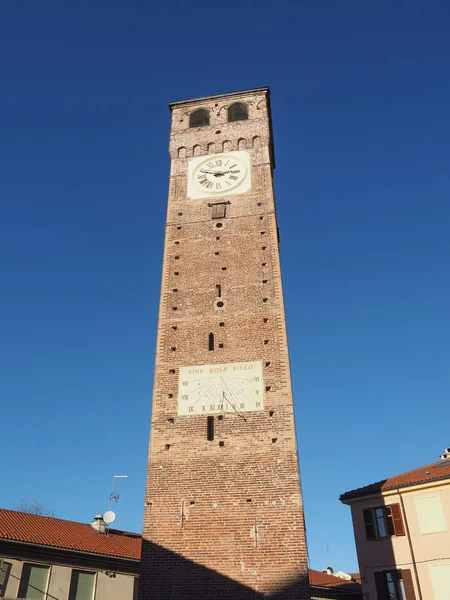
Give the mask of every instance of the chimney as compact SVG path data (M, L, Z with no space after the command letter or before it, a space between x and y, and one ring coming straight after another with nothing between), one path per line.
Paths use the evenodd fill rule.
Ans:
M106 524L101 514L97 514L91 524L91 526L96 532L100 534L104 534L106 533L105 526Z
M443 460L449 460L450 458L450 448L446 448L444 453L440 455L440 458Z

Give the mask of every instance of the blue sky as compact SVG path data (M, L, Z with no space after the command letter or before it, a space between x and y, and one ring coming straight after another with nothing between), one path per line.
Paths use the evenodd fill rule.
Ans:
M169 101L266 85L271 85L277 165L275 176L283 273L311 566L357 570L349 509L337 500L342 492L434 460L450 442L446 412L450 390L449 258L450 38L448 34L450 3L443 1L287 0L231 3L149 2L134 0L61 1L5 0L0 4L0 265L0 377L2 461L0 506L8 508L35 497L63 518L86 521L108 507L113 473L130 476L118 483L117 528L141 530L168 173Z

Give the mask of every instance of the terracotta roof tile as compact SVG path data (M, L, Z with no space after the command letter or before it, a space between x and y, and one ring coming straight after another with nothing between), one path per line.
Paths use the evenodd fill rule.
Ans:
M118 531L111 528L107 535L98 534L91 528L90 524L76 522L24 513L10 510L0 509L0 539L24 542L96 554L139 560L141 551L141 538L140 534Z
M347 580L325 573L313 569L309 569L309 578L311 586L321 587L336 588L347 591L361 591L361 586L359 582L355 581ZM356 575L360 578L358 574L352 574L356 580Z
M340 500L344 502L349 499L361 496L408 486L450 478L450 460L441 460L406 472L369 485L346 492L340 496Z

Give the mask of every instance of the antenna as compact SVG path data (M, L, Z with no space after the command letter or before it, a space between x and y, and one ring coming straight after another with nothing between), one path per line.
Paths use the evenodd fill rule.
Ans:
M113 501L118 502L118 500L122 498L121 497L120 495L115 493L115 480L121 478L128 478L128 476L126 475L113 475L112 492L111 490L110 499L109 511L112 512L111 509ZM114 517L115 519L115 514Z

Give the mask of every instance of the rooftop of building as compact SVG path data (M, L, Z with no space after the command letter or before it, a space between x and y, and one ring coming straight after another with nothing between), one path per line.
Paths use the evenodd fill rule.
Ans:
M309 575L310 585L314 587L329 588L337 589L341 591L356 592L361 592L360 578L359 573L354 573L350 574L352 578L351 580L344 579L335 575L312 569L309 569Z
M441 460L421 467L419 467L374 483L344 493L340 496L340 500L345 503L350 500L360 497L397 489L450 479L450 449L447 448L445 453L441 456Z
M191 98L177 101L173 101L168 103L170 110L175 106L206 101L220 98L224 98L232 96L242 96L255 93L262 92L267 93L267 95L270 95L270 86L262 86L264 87L253 88L244 90L240 90L218 94L211 95Z
M110 528L106 534L99 534L87 523L82 523L51 517L41 516L12 510L0 509L0 540L5 540L75 551L134 560L140 560L141 548L141 534L120 531Z

